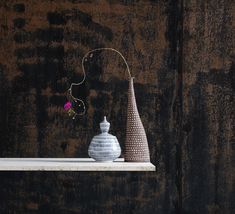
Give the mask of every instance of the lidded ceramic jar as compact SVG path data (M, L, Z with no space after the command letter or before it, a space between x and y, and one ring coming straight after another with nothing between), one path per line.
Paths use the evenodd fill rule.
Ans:
M102 162L111 162L118 158L119 157L121 153L121 149L118 141L116 137L108 133L110 127L110 123L106 120L106 117L104 117L104 119L100 124L101 134L94 136L89 146L88 152L89 156L97 161Z

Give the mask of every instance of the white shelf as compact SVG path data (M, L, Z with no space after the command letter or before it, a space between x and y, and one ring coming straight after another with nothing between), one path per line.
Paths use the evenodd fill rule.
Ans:
M155 167L152 163L148 162L124 162L124 158L119 158L113 162L97 162L90 158L0 158L0 171L155 171Z

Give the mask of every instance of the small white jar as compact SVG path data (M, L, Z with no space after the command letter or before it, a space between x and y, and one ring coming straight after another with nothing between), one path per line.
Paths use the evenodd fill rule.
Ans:
M108 133L110 125L110 123L106 120L106 116L105 116L103 121L100 124L101 134L94 136L89 146L88 153L89 156L97 161L102 162L111 162L118 158L119 157L121 153L121 149L118 141L116 137Z

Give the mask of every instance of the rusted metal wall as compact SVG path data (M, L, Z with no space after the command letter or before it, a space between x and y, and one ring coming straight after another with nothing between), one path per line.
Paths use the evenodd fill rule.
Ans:
M160 213L164 214L173 213L220 213L229 214L235 212L235 178L234 97L234 2L227 0L164 0L155 1L147 0L106 0L102 1L78 0L20 0L1 0L0 6L0 157L87 157L87 149L92 136L98 132L98 125L104 114L108 116L111 123L111 132L117 136L123 149L125 134L127 91L128 83L124 65L117 55L108 52L96 53L86 65L87 79L84 85L75 89L75 94L86 101L87 115L72 121L63 110L63 105L66 99L65 92L71 82L82 79L81 58L90 49L100 47L112 47L121 51L129 62L132 74L135 78L136 98L140 114L146 130L151 152L151 160L157 167L157 172L96 172L0 172L0 213L78 213L91 214Z

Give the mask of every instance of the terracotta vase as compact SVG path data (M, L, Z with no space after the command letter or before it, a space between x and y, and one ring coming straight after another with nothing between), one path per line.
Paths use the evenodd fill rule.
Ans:
M138 112L135 96L133 82L134 77L131 77L129 81L128 100L127 121L126 137L125 148L125 156L124 154L125 161L130 162L150 162L150 158L149 151L148 143L145 131Z

